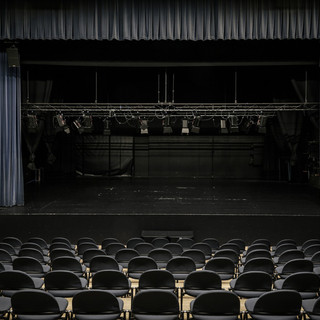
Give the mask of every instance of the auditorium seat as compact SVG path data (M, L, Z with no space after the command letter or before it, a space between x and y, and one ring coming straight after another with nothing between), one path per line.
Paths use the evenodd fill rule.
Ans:
M188 249L184 251L181 256L183 257L184 256L191 258L195 263L197 269L202 268L205 264L206 261L204 253L200 250L196 249Z
M76 258L67 256L62 256L52 260L52 271L59 271L64 270L73 272L75 274L80 277L86 277L86 267L79 262Z
M210 270L215 272L219 275L222 280L229 280L235 277L235 267L234 263L230 258L224 257L214 257L208 261L204 267L204 270Z
M302 259L294 259L289 261L283 265L276 268L275 271L277 275L278 276L283 279L287 278L290 275L294 273L301 272L313 272L313 264L310 260Z
M166 270L147 270L141 274L137 290L138 292L146 290L150 290L157 289L172 292L176 292L175 284L175 280L171 272L170 272Z
M25 272L16 270L12 270L10 271L6 271L0 272L0 288L2 295L8 297L12 297L12 295L18 291L26 289L41 289L44 282L41 278L33 278Z
M157 237L155 238L154 238L151 242L155 249L156 248L162 248L165 244L169 243L169 239L167 238L161 237Z
M173 256L180 256L182 254L183 250L183 248L180 244L176 243L168 243L163 246L163 248L169 250Z
M212 254L213 253L217 250L218 250L220 245L219 246L219 241L217 239L213 238L206 238L201 241L203 243L205 243L209 244L212 250Z
M42 249L44 252L44 254L48 254L49 247L47 243L43 238L37 237L32 237L28 239L27 242L30 242L38 244Z
M285 251L279 256L277 256L273 257L274 264L279 266L282 265L283 265L289 261L296 259L304 259L305 257L304 253L301 251L297 249L290 249Z
M111 243L115 243L120 242L117 238L107 237L109 238L104 238L102 241L101 245L101 249L104 250L107 245Z
M90 272L90 276L93 276L96 272L104 270L114 270L121 271L122 273L123 267L120 265L119 265L117 261L112 257L104 255L100 255L102 256L96 256L91 259L89 267Z
M124 268L127 268L129 262L132 258L140 256L139 255L139 253L135 250L132 248L123 248L116 252L114 259Z
M51 240L51 244L58 242L61 243L61 242L66 244L71 248L69 249L75 250L75 245L71 243L69 239L65 237L55 237Z
M237 244L241 251L242 253L245 250L246 244L244 240L243 239L235 238L236 239L231 239L226 243L232 243Z
M271 259L271 255L270 251L269 251L265 249L255 249L257 250L249 251L248 252L246 256L242 255L241 259L241 263L244 264L252 259L259 258L264 258Z
M106 255L104 251L99 249L93 248L91 249L87 249L89 250L84 251L82 258L82 263L87 267L89 267L91 259L97 256L101 256Z
M194 320L218 319L229 320L235 320L239 319L240 313L240 303L239 299L236 294L232 292L224 290L218 290L200 294L195 300L191 301L190 306L190 313Z
M142 257L138 256L140 257L135 257L130 260L128 264L128 267L127 272L128 276L134 279L139 279L142 273L145 271L158 268L156 261L149 257Z
M127 296L130 292L131 288L131 284L130 280L126 276L126 275L119 271L115 270L102 270L104 271L99 271L94 274L92 278L92 289L97 289L107 291L113 294L118 297Z
M320 286L320 278L315 273L311 272L298 272L288 276L287 278L274 281L274 288L278 290L285 289L295 290L299 292L303 300L304 299L312 299L316 297L319 292Z
M134 250L136 250L139 254L141 256L148 256L148 253L155 248L154 247L151 243L144 242L146 243L139 243L134 246Z
M124 304L123 300L119 299L111 293L101 290L90 290L77 293L73 298L72 303L72 314L75 320L100 320L104 319L108 320L125 319L123 308Z
M266 244L262 243L257 243L250 245L242 254L243 258L244 258L250 253L253 251L260 250L264 250L270 252L269 249L269 248ZM271 252L270 255L271 257Z
M13 264L13 270L18 270L23 271L27 273L32 277L37 277L41 278L45 276L44 275L50 271L50 266L42 264L41 263L40 261L32 257L26 257L28 256L24 257L19 257L13 261L12 266Z
M196 242L198 243L194 243L191 247L191 249L196 249L202 251L204 253L206 261L212 257L212 249L209 244L201 242Z
M193 239L189 238L181 238L177 240L177 243L181 245L184 251L185 250L190 249L195 242Z
M4 238L3 237L2 242L3 242L7 243L11 245L15 248L15 249L17 253L20 249L22 244L22 242L19 238L15 237L11 237L9 236Z
M244 265L239 267L239 272L240 274L252 271L260 271L265 272L272 276L273 276L274 272L274 265L272 259L266 258L253 258L255 259L251 259L244 264Z
M241 250L238 244L234 243L225 243L220 246L219 250L232 250L236 252L238 256L241 254Z
M13 315L17 317L21 320L56 320L61 318L61 316L65 314L68 302L65 298L55 297L51 294L47 292L39 290L30 290L30 289L15 293L12 297L11 301L12 307L12 311Z
M136 245L136 244L140 243L145 242L145 240L139 237L135 237L128 239L126 245L127 248L131 248L133 249Z
M183 306L183 296L188 295L194 297L196 297L203 293L208 292L214 290L221 290L222 282L220 276L216 273L212 271L208 270L201 270L199 271L194 271L189 274L186 278L180 292L181 298L181 306Z
M185 280L188 275L192 272L196 270L196 265L192 258L186 257L181 256L179 257L173 257L170 261L169 259L168 263L166 267L166 270L170 271L173 275L176 281L183 280Z
M3 250L7 251L11 256L12 258L16 258L19 251L20 250L15 249L11 244L3 242L1 242L0 245L0 249Z
M169 260L172 259L173 255L172 254L168 249L160 248L156 248L149 252L148 256L156 261L158 268L165 268Z
M57 297L63 297L68 298L72 297L77 293L83 290L87 289L88 282L85 278L77 276L76 274L71 271L63 270L56 270L47 273L44 278L45 288L48 292Z
M57 248L59 249L54 249L50 251L50 260L53 261L55 259L62 257L71 257L77 259L79 261L82 259L78 256L76 256L74 252L69 249L61 248Z
M265 272L257 271L249 271L239 275L239 277L230 281L230 289L240 297L243 298L253 298L261 296L263 293L268 292L272 290L272 285L273 283L271 275Z
M245 303L246 311L245 316L245 320L248 319L248 314L255 320L298 320L302 303L302 299L299 293L293 290L281 290L277 291L271 291L264 294L257 298L252 298L248 299Z
M132 319L141 320L178 320L180 315L178 298L174 293L166 291L153 289L154 290L148 290L142 291L137 293L133 299L132 306Z
M110 256L115 257L116 253L120 250L124 249L125 248L124 244L116 242L117 243L111 243L106 246L104 250L107 255Z

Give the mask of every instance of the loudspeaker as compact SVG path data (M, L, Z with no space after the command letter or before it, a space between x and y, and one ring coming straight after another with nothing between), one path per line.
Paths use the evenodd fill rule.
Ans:
M11 47L6 49L8 60L8 66L11 67L19 67L20 65L20 59L19 55L18 48L14 47Z

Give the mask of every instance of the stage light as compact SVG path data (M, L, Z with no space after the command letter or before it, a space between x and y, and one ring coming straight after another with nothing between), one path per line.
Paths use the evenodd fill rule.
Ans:
M83 116L82 124L83 128L87 131L90 131L93 127L93 120L91 115L85 114Z
M63 128L64 132L68 134L70 134L70 129L68 125L67 124L65 117L64 118L63 114L57 114L54 119L56 120L56 122L60 128Z
M143 134L149 134L148 129L148 120L140 120L140 133Z
M38 119L36 115L34 114L27 114L26 119L26 125L29 132L36 132L36 131L38 128Z
M266 133L266 129L267 117L263 116L259 116L257 123L258 131L260 133L266 134L264 133Z
M199 134L200 132L200 124L201 118L202 117L198 116L194 118L192 125L191 132L195 134Z
M227 124L227 123L225 119L221 119L220 122L221 133L226 134L224 133L228 133Z
M110 136L111 134L110 124L110 120L108 119L104 119L103 122L104 127L103 130L103 134L106 136Z
M80 135L81 134L84 132L84 129L79 119L76 120L75 121L74 119L73 124L78 131Z
M231 116L230 119L230 132L234 133L235 132L239 132L239 128L238 117L236 116Z
M173 131L171 126L170 123L170 117L168 116L166 116L163 122L163 134L170 135L168 134L172 134Z
M189 135L189 134L188 120L187 119L183 119L182 122L182 127L181 134L184 135Z

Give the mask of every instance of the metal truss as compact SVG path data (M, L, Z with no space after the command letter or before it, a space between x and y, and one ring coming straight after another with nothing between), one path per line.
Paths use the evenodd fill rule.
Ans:
M75 117L85 114L89 114L94 117L99 117L110 118L114 117L137 118L148 118L152 117L165 118L166 116L183 117L220 117L245 116L249 117L254 116L275 116L277 112L287 112L298 111L303 112L319 110L319 102L291 103L292 102L282 103L26 103L22 104L22 113L60 113L66 116Z

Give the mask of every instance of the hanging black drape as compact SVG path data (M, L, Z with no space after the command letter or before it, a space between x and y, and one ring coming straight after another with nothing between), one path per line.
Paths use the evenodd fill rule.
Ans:
M116 40L205 40L232 39L236 40L245 39L320 39L320 34L319 18L320 14L320 0L160 0L54 0L30 0L26 1L16 0L2 0L0 14L0 39L51 39Z
M0 51L0 206L24 205L23 177L22 168L21 141L21 125L20 108L21 104L20 81L20 68L8 68L7 54Z

